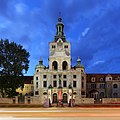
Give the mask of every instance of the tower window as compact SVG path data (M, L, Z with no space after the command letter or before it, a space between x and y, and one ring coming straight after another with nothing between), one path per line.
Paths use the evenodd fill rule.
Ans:
M52 66L53 70L57 70L58 68L58 64L55 60L52 64Z
M52 45L52 48L56 48L56 46L54 45Z
M63 70L67 70L68 66L67 62L65 60L62 64L62 68Z
M64 48L68 48L68 45L65 45Z

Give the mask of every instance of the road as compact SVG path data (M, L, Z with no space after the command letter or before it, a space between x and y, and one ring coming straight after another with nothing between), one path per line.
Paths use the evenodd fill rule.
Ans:
M46 119L53 120L97 120L120 120L120 108L88 108L71 108L65 107L67 108L0 108L0 120L8 119L11 120L23 120L23 118L27 120L48 120Z

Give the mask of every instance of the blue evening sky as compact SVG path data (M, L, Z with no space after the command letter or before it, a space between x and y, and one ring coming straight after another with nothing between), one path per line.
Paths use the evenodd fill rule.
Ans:
M120 73L120 0L0 0L0 38L6 38L19 44L23 45L25 49L30 52L30 66L27 75L33 75L34 73L35 67L41 57L42 57L44 61L44 65L48 66L49 48L49 42L53 41L56 30L55 26L60 12L65 26L65 29L64 29L67 40L71 42L71 46L72 66L76 65L76 61L79 56L83 64L87 73Z

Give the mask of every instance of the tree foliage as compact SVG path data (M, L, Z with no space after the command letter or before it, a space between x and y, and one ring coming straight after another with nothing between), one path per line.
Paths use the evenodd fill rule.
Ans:
M28 52L23 48L24 47L20 45L15 43L16 42L9 42L6 38L6 40L1 39L0 42L0 88L3 98L4 96L4 94L9 97L11 97L15 95L16 93L16 88L21 87L19 86L23 86L24 82L23 76L26 71L27 73L29 66L29 59L28 59L30 55L29 56L29 52Z

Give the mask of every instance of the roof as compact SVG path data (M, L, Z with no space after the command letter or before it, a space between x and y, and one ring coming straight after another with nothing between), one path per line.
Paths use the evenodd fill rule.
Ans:
M120 78L120 74L116 73L118 74L113 73L109 74L103 74L99 73L101 74L86 74L86 82L89 83L91 82L91 78L94 77L95 77L95 82L105 82L106 75L107 76L112 77L113 80L116 80L119 76Z
M24 76L25 80L25 84L31 84L32 79L33 81L33 76Z

